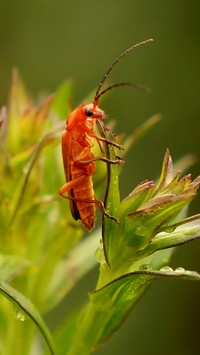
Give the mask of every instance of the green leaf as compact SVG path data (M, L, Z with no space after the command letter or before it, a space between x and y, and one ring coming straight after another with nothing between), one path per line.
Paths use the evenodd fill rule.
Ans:
M90 294L90 298L94 306L94 309L101 319L102 323L104 323L103 329L99 332L99 337L96 341L96 345L98 345L111 335L126 317L129 312L155 277L166 277L179 278L191 280L200 280L200 276L198 273L191 271L186 271L181 268L177 268L175 271L167 267L163 268L159 271L153 270L150 269L146 271L136 271L122 276L106 285L101 289Z
M71 94L72 84L71 80L67 80L59 87L55 93L55 95L51 106L52 108L57 114L61 119L65 118L71 110L71 104L70 100Z
M153 281L155 277L161 276L166 277L175 277L193 280L200 280L200 276L197 272L186 271L180 268L175 271L169 268L163 269L163 271L157 271L153 270L145 271L138 271L124 275L106 285L101 289L90 294L90 298L96 309L96 313L99 313L99 316L104 323L104 327L99 335L97 342L98 345L102 342L116 330L127 315L129 311L141 296L149 285L149 283Z
M159 180L154 191L154 195L156 195L157 192L164 187L173 180L173 166L172 159L170 155L169 149L167 149L164 159L161 174Z
M90 294L90 298L94 308L96 315L99 314L100 319L103 326L100 332L96 331L99 336L96 340L96 346L103 342L107 338L118 328L123 321L130 310L137 301L153 279L153 276L145 275L137 275L125 275L113 281L105 286L101 289L95 292ZM100 321L99 324L100 327Z
M168 228L169 232L163 232L159 233L145 249L137 253L136 258L142 258L155 252L156 251L164 249L170 248L184 244L188 242L190 242L200 238L200 222L199 220L186 224L182 225L178 227L172 225L171 227L169 225ZM173 229L176 228L175 230Z
M198 273L191 271L187 271L182 268L177 268L175 271L168 267L163 267L160 271L152 270L150 266L146 265L141 265L140 270L124 275L112 281L103 287L90 294L90 302L86 308L85 304L78 314L74 314L69 322L63 326L57 338L57 344L59 351L59 355L69 354L72 355L80 354L85 355L91 353L110 337L115 330L119 327L143 293L156 277L164 277L185 279L194 280L200 280L200 276Z
M13 124L17 125L22 112L24 111L24 108L30 107L32 103L30 98L26 91L25 85L24 84L17 70L15 68L12 73L12 80L9 98L9 117L12 118L12 124ZM14 121L18 120L17 121L17 122Z
M71 355L80 354L84 355L89 354L112 334L112 333L120 324L124 319L125 316L147 286L146 284L154 277L144 275L146 276L139 278L133 283L126 279L116 280L103 288L90 294L90 302L87 307L85 305L79 313L74 315L69 323L64 325L59 333L57 346L59 350L59 355L69 354ZM121 303L121 296L126 293L126 297ZM133 302L133 291L135 298L135 302ZM130 295L128 295L128 289L130 289Z
M42 318L39 313L35 307L27 298L4 281L0 281L0 293L15 305L21 309L21 317L25 317L23 316L26 315L31 318L37 327L45 341L48 347L51 354L53 355L55 354L54 345L53 339L51 335Z
M120 220L126 216L137 210L147 199L148 201L149 196L154 188L154 183L151 181L145 180L137 186L134 189L127 197L122 200L120 207Z
M191 200L193 196L183 196L164 195L155 198L147 202L148 206L145 206L145 208L128 215L123 221L124 225L124 230L126 231L125 240L126 244L130 247L133 248L133 252L142 249L146 247L153 238L159 231L159 228L171 218L175 218L183 207Z

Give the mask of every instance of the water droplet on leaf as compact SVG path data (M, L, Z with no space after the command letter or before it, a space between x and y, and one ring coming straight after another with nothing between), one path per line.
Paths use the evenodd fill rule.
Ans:
M136 229L135 231L136 235L141 236L145 236L147 232L147 231L146 227L141 224L136 228Z
M161 268L160 271L163 272L167 272L165 273L170 272L174 271L173 270L172 268L168 266L165 266Z
M185 269L181 267L179 267L175 269L176 274L177 273L181 273L179 274L185 273Z
M15 311L15 316L17 320L24 322L26 319L26 315L20 308L16 308Z
M148 264L143 264L138 267L138 271L151 271L152 269L150 265Z
M101 264L106 262L105 260L104 251L102 247L101 247L97 248L97 249L95 253L95 257L97 262Z
M168 233L170 233L174 232L174 230L178 227L176 226L166 226L166 228L164 228L164 231Z

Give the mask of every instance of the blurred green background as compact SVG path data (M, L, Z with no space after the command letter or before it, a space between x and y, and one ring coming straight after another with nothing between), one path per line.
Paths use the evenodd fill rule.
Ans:
M159 174L165 149L169 147L174 161L187 153L194 153L199 158L200 101L199 96L200 74L200 2L196 0L151 1L145 0L108 0L94 1L46 0L12 1L0 0L1 19L0 24L0 105L6 104L12 68L18 68L31 94L36 95L43 90L53 92L58 85L67 78L72 78L74 82L73 104L77 105L91 90L96 88L105 71L114 58L131 45L148 38L154 38L154 43L139 49L130 55L114 70L110 79L113 82L127 81L140 82L151 88L151 92L147 93L129 88L122 88L107 95L102 104L108 115L117 121L116 132L130 133L147 118L156 113L161 113L163 119L152 131L136 145L127 156L121 179L122 197L126 194L138 183L146 178L153 179ZM200 284L193 282L163 280L154 284L123 326L101 350L97 351L97 355L128 354L144 355L149 354L175 355L200 354L200 344L199 340L200 330L199 320L200 312ZM94 289L97 269L81 282L69 296L67 300L48 317L50 324L54 323L53 317L63 317L63 307L68 314L73 306L86 298L87 292ZM186 268L200 271L200 244L196 242L178 249L171 262L174 267L182 266ZM190 209L191 213L199 212L200 198L197 198ZM199 161L190 169L194 178L199 174L200 166Z

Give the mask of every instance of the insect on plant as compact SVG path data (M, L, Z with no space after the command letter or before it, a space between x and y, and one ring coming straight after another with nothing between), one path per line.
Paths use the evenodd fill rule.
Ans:
M59 190L59 194L70 201L70 207L72 215L75 220L80 220L90 232L94 228L96 217L96 205L104 215L119 222L115 217L109 215L106 211L102 202L95 197L92 178L96 169L96 161L102 161L108 164L122 164L123 160L119 158L112 160L102 156L94 157L93 147L96 140L99 145L101 152L103 152L102 143L115 146L119 149L123 149L122 146L108 139L105 132L110 131L115 136L112 131L104 126L104 119L107 117L105 113L98 105L100 97L110 90L122 86L138 86L131 83L125 82L114 84L101 91L103 85L110 73L119 61L131 51L154 40L152 39L148 39L130 47L119 56L111 65L105 74L102 80L98 86L92 103L82 104L70 113L66 121L66 127L62 135L62 153L66 182ZM95 132L96 120L100 123L106 137L97 136Z

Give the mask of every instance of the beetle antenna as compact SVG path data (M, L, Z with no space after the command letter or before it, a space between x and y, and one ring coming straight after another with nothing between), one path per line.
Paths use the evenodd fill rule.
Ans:
M131 51L134 50L139 47L153 41L153 39L149 39L144 41L143 41L132 46L125 51L118 57L115 60L111 65L105 74L98 87L97 88L96 93L94 99L94 103L96 103L99 98L102 94L104 92L100 93L102 86L110 73L120 60L125 56ZM122 83L121 85L117 84L112 86L109 90L112 88L125 85ZM108 92L108 89L106 89L107 90Z
M108 87L104 90L102 91L97 95L95 99L96 101L99 100L100 97L109 91L116 88L123 86L130 86L138 89L143 90L147 92L149 91L149 88L141 84L137 83L126 82L122 82L120 83L114 84Z

